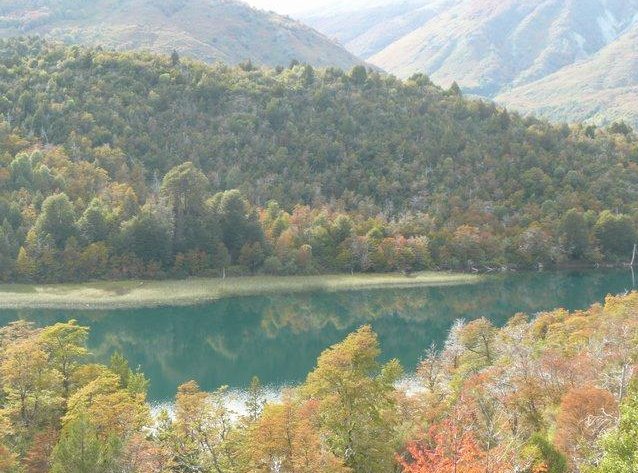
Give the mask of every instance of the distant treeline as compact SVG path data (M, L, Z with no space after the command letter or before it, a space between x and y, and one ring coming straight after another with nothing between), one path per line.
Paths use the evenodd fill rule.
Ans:
M638 219L638 141L632 130L621 122L603 130L590 126L557 126L532 118L523 118L492 104L463 98L457 87L442 91L421 74L403 82L358 66L348 73L337 69L316 70L302 63L271 70L256 69L248 63L233 69L141 53L119 53L50 44L37 39L0 41L0 280L53 281L115 278L264 273L277 274L365 271L413 271L432 268L471 269L630 260Z

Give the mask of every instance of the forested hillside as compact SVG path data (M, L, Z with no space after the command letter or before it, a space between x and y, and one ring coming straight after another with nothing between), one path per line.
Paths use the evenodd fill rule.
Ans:
M65 279L205 274L264 272L278 274L336 271L411 271L430 267L476 269L544 264L629 260L634 242L638 207L638 141L630 128L620 122L608 128L555 126L536 119L524 119L492 104L464 99L456 86L444 91L419 74L404 82L358 67L346 72L336 69L318 70L304 64L264 71L247 63L239 67L211 66L174 57L57 46L34 39L0 42L0 109L3 119L0 129L0 279L54 281Z
M122 355L114 353L108 365L96 364L85 345L90 331L73 321L40 328L21 320L0 329L0 470L4 472L63 473L275 472L326 473L445 473L449 472L522 473L621 473L634 471L636 465L638 400L635 370L638 329L638 293L622 297L608 297L605 304L574 313L559 309L531 318L518 313L500 330L485 318L455 323L444 346L427 348L412 382L400 383L402 368L396 359L383 365L379 360L382 347L374 331L367 325L322 353L304 383L267 402L262 385L255 378L243 399L238 399L224 386L211 394L201 390L194 380L179 386L171 412L152 413L145 399L149 380L138 370L131 369Z

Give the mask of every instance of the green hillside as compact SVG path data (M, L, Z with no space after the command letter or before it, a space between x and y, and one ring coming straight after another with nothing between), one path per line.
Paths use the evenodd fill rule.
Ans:
M4 279L56 280L75 277L60 264L83 262L77 273L87 277L134 277L170 274L217 274L227 266L238 272L294 273L299 272L417 270L431 268L473 268L622 260L630 258L638 212L638 147L634 133L620 125L609 128L555 126L532 118L524 119L488 103L463 99L456 89L442 90L420 75L404 82L358 67L348 72L304 66L273 70L207 65L169 57L56 46L36 40L0 42L0 112L4 118L1 129L0 206L2 271Z

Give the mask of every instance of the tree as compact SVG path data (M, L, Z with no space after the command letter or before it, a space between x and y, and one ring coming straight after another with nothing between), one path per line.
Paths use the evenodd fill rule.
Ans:
M250 207L249 203L241 193L237 190L232 190L217 194L212 198L210 203L211 207L215 209L219 215L222 231L222 235L223 242L230 254L233 262L238 260L242 247L248 243L261 242L263 239L263 234L258 219L257 215Z
M482 453L478 447L476 442L469 433L462 437L458 445L447 446L443 443L445 439L438 434L435 439L437 446L431 449L417 443L413 443L407 446L406 450L410 460L400 459L404 473L437 473L444 472L467 473L483 473L485 470L482 464Z
M108 473L115 462L120 445L117 438L111 437L104 439L99 437L97 431L85 414L67 424L62 430L60 440L53 452L53 465L50 473Z
M93 243L105 240L107 239L109 231L109 218L103 205L100 199L95 198L91 202L78 222L78 228L80 236L88 243Z
M128 362L124 356L120 352L116 352L111 355L109 365L109 369L114 373L118 375L120 379L120 387L125 388L127 387L130 379L131 371Z
M248 417L251 422L253 422L257 420L261 414L265 403L264 390L258 377L254 376L252 379L248 391L248 398L246 402L246 406L248 413Z
M7 472L17 471L17 462L16 455L9 451L8 448L0 444L0 471Z
M12 184L15 189L28 188L33 184L34 177L32 164L29 155L25 153L19 153L10 164L10 172Z
M633 246L636 242L636 230L630 218L624 215L615 215L608 211L603 211L600 215L594 227L594 232L604 252L608 257L615 258L623 258L630 259Z
M88 327L79 326L75 320L71 320L66 323L58 323L45 329L41 332L39 337L43 347L49 355L49 363L53 367L60 373L62 384L62 394L65 400L69 398L70 393L72 386L72 375L82 361L88 354L86 343L89 331Z
M262 246L260 242L247 243L241 248L238 263L248 268L253 272L262 265L265 259L265 253Z
M140 393L121 387L119 376L104 367L100 368L91 379L73 393L68 402L68 410L62 420L66 424L85 415L96 429L102 440L112 437L125 441L141 431L149 422L149 408L146 402L146 392Z
M468 424L468 419L461 409L456 409L452 416L447 418L440 423L432 426L429 431L427 439L423 441L412 442L407 445L406 454L398 458L404 473L440 473L444 472L467 473L486 473L486 469L484 461L486 454L479 446ZM508 471L504 469L494 471Z
M66 194L56 194L45 199L42 205L42 210L35 224L34 228L39 239L49 236L58 249L63 249L67 241L75 232L75 213L71 202Z
M247 439L247 451L249 471L268 473L275 471L287 471L301 473L345 473L352 470L345 468L340 460L325 448L322 444L321 434L316 427L316 405L311 401L303 401L295 397L294 393L285 392L281 402L274 404L266 404L262 414L249 429Z
M599 463L592 471L596 473L635 473L638 462L638 391L635 384L629 395L621 406L620 413L620 421L618 425L602 437L600 441L600 446L602 450L602 457Z
M16 263L16 270L18 275L22 278L27 280L31 280L35 277L36 273L36 264L35 260L31 257L25 247L20 247Z
M581 260L587 256L589 249L589 228L582 214L574 209L572 209L565 214L560 223L560 241L563 248L569 258L575 260Z
M177 66L178 65L180 61L180 57L178 52L174 48L171 54L171 63L173 67Z
M401 369L396 359L382 366L378 363L379 349L377 337L369 326L364 326L341 342L324 351L319 358L315 370L309 374L302 391L307 398L317 402L317 414L320 421L320 428L326 438L327 445L331 452L342 460L345 465L357 472L385 472L390 470L394 462L393 455L396 440L394 431L395 415L394 383L401 374Z
M615 134L621 134L626 136L630 135L633 131L631 127L625 122L621 120L622 121L617 121L613 123L609 126L609 132Z
M541 435L537 433L532 436L522 452L523 457L527 458L531 465L530 468L531 473L568 473L569 471L567 460L550 442Z
M49 356L35 335L24 339L18 339L3 348L2 359L0 365L0 385L4 402L4 411L10 418L20 433L28 437L34 428L45 423L52 410L59 408L58 399L55 393L59 378L57 373L50 368Z
M352 82L358 85L363 85L367 81L368 75L366 67L362 65L357 65L351 70L350 75Z
M540 263L551 263L556 261L559 255L555 248L551 234L537 225L532 225L519 236L517 243L517 254L522 264L528 267Z
M78 269L78 277L83 278L90 279L103 277L108 272L109 248L105 242L100 242L91 244L84 248L77 262L76 262Z
M225 397L227 390L223 387L213 393L209 394L201 391L196 382L192 381L180 386L176 397L174 431L175 439L172 443L177 465L184 471L211 471L222 473L235 467L235 452L232 441L233 429L232 420L233 412L228 408Z
M207 244L206 225L206 212L205 201L209 185L207 177L191 162L186 162L170 170L164 177L161 188L161 194L167 201L172 210L174 226L173 241L173 251L177 253L194 248L209 249L211 245Z
M59 432L56 428L51 427L38 432L34 437L31 447L24 458L24 464L28 473L49 473L52 467L51 460L53 450L58 442ZM0 471L3 471L1 465Z
M491 365L495 361L496 355L495 339L497 334L497 329L490 320L483 317L466 324L460 331L460 341L465 351L462 362L466 363L469 369L476 370Z
M594 459L596 454L595 447L600 435L614 424L617 411L617 405L613 395L608 391L593 387L586 386L572 389L563 397L557 421L556 442L560 449L567 457L573 468L580 470L590 460Z
M128 221L123 223L119 237L119 245L122 251L130 252L142 260L147 263L155 261L166 265L170 260L171 254L172 228L172 224L161 211L148 205L142 210L140 214Z

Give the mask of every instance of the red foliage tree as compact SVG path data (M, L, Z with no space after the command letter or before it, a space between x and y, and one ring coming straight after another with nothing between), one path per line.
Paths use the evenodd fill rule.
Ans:
M399 457L398 460L405 473L485 473L484 459L486 454L479 446L472 432L466 428L466 416L458 411L453 418L447 418L440 423L432 426L429 431L428 441L419 441L410 443L407 447L407 455Z

